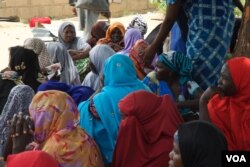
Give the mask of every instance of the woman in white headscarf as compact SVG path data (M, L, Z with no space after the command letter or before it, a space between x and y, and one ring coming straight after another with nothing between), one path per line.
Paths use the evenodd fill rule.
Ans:
M101 45L97 45L90 51L89 55L90 61L90 66L91 70L87 75L84 80L82 84L84 86L88 86L92 88L93 90L97 90L99 88L100 82L100 77L103 71L104 63L106 59L107 59L114 54L115 54L114 50L112 48L105 44L99 44Z

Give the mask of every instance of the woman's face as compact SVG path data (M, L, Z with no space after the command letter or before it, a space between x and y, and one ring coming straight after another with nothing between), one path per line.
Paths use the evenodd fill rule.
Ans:
M183 165L180 152L179 146L178 142L174 140L173 145L173 149L169 154L169 159L170 157L169 163L169 167L183 167ZM178 132L176 132L175 135L178 135Z
M76 36L76 33L74 27L70 26L68 26L63 30L63 34L62 37L64 42L67 43L68 43L74 40Z
M237 92L232 77L228 68L227 64L224 64L221 70L220 77L218 81L218 87L221 89L225 96L230 96L236 93Z
M115 28L111 33L111 38L112 42L116 43L121 41L123 39L121 31L117 28Z
M169 69L162 63L158 61L156 64L156 70L155 68L156 74L156 78L159 80L167 80L171 77L172 73L170 69Z

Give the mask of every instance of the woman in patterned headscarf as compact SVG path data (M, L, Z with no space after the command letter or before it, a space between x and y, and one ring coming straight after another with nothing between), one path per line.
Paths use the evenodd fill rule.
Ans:
M129 53L129 56L133 62L136 70L137 77L142 80L148 73L154 69L154 67L152 66L149 68L144 66L143 59L145 53L145 49L147 48L149 44L144 40L142 39L138 39L135 44L131 49Z
M111 24L106 32L106 37L99 40L98 43L99 44L107 44L116 52L117 52L123 49L124 45L123 39L125 34L125 28L123 24L119 22L116 22Z
M65 93L60 91L51 90L47 91L38 92L34 97L30 105L29 110L31 117L34 122L34 137L35 143L33 143L35 149L40 149L48 153L59 163L61 167L103 167L102 157L97 146L92 138L82 129L77 125L78 120L79 116L79 112L75 103L71 97Z
M144 35L147 33L148 25L147 27L147 22L145 20L141 15L138 15L134 17L128 26L127 29L134 28L136 28L140 30L141 34L141 35L144 39Z
M156 70L148 74L144 79L144 83L148 85L155 94L161 95L168 94L176 101L180 111L183 116L190 113L191 110L198 111L199 102L199 98L202 92L199 86L196 82L192 80L191 76L191 72L192 68L191 60L187 57L181 52L170 51L165 54L161 54L158 61L156 65Z
M26 85L16 85L11 91L8 97L8 99L3 109L2 113L0 117L0 155L3 156L3 151L4 151L8 135L10 130L7 124L7 121L12 119L12 117L20 112L25 113L23 114L28 114L28 108L35 93L34 92L32 88Z
M44 68L52 64L45 44L41 39L37 38L29 38L24 41L24 48L30 49L32 50L38 55L39 63L41 70L44 70Z

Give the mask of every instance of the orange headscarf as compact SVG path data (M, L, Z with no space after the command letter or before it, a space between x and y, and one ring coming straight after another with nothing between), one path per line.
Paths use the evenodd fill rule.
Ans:
M164 167L168 166L169 157L169 153L173 147L173 136L178 127L183 121L174 102L171 97L167 95L163 96L158 96L152 93L145 91L137 91L130 94L124 98L119 102L119 107L125 118L121 121L116 145L115 150L113 156L113 167Z
M234 96L220 97L219 95L215 95L208 104L209 116L212 122L220 128L224 134L228 142L229 150L250 150L250 79L249 75L250 67L250 59L245 57L238 57L227 61L227 64L235 86L237 91L237 92Z
M131 49L129 55L129 56L133 62L135 66L137 77L142 80L147 74L144 70L143 57L144 59L145 50L149 45L145 40L141 39L137 40L135 44Z
M112 31L116 28L117 28L121 31L122 35L123 38L125 34L125 28L123 24L119 22L114 22L116 23L112 23L109 27L106 32L106 37L101 39L96 43L99 44L107 44L111 46L116 52L120 50L125 46L122 45L124 45L122 41L119 41L119 43L114 43L111 41L111 37Z
M51 90L49 91L43 91L36 94L33 99L30 105L30 114L34 122L35 127L34 136L35 141L40 145L40 149L48 153L59 163L61 167L68 166L72 166L83 167L88 166L99 167L103 167L102 157L96 144L92 138L82 129L76 125L78 118L79 113L76 105L71 97L65 93L60 91Z

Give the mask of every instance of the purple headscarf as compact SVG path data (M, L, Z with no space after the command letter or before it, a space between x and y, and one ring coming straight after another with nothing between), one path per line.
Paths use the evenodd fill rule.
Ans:
M124 41L125 45L124 49L119 52L121 54L126 54L128 55L131 49L134 45L137 40L142 39L142 36L140 31L138 30L140 29L132 28L130 29L129 29L125 32Z

